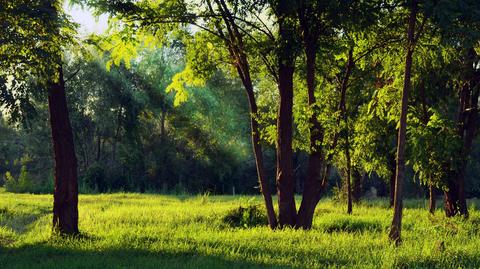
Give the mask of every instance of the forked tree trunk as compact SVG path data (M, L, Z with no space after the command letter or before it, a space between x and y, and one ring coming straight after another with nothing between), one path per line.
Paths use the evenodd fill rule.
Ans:
M309 131L310 147L311 151L309 155L307 172L302 195L302 201L299 210L296 226L297 228L310 229L312 225L314 211L317 203L316 199L321 187L321 171L323 155L322 154L322 148L323 132L320 124L318 120L318 110L317 112L315 93L315 72L316 50L315 41L309 41L305 43L305 48L307 71L307 80L308 104L313 111L309 120L310 127Z
M408 34L407 48L405 60L405 70L402 95L400 119L399 125L397 147L397 156L396 177L395 186L394 209L394 214L389 234L389 238L397 244L401 243L401 229L403 205L403 187L405 168L405 157L406 135L407 119L408 97L411 85L411 79L412 59L415 42L415 28L417 12L417 0L412 0L411 4L407 36Z
M292 22L291 17L291 11L285 6L292 4L286 0L282 0L276 4L280 7L276 12L276 18L278 25L278 37L279 45L276 50L277 58L276 62L278 69L278 86L280 99L277 118L276 160L277 169L276 174L277 191L279 211L279 223L280 227L295 226L297 215L295 203L295 180L293 172L293 155L292 142L293 120L293 77L295 66L294 35L296 27Z
M78 233L78 196L77 173L77 161L74 147L72 131L68 112L62 67L59 67L59 81L51 83L48 96L50 119L55 162L54 187L53 224L53 231L62 234L72 235Z

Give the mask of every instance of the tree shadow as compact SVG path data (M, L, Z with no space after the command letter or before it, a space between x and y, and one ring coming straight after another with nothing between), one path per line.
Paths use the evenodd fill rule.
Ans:
M216 255L206 255L201 253L180 251L176 252L155 251L142 249L130 248L110 248L94 250L83 250L81 246L73 247L66 245L50 245L47 243L39 243L41 244L28 245L17 248L0 248L0 267L5 268L115 268L188 268L227 268L231 269L240 268L291 268L293 267L273 264L262 263L258 263L242 260L232 260Z
M27 232L30 225L35 222L42 217L51 213L50 209L42 208L38 208L35 213L31 213L17 212L11 210L7 208L0 208L0 227L6 227L11 230L18 234L22 234Z

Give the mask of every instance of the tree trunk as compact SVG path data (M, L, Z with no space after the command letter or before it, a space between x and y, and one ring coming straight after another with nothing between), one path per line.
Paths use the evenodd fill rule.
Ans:
M445 213L446 217L452 217L456 215L458 211L457 212L458 204L457 206L458 200L457 193L458 195L457 187L454 181L450 177L447 182L447 189L444 193L444 205Z
M351 179L351 162L350 151L349 147L350 147L349 143L348 124L348 120L345 112L344 118L345 118L346 127L345 125L346 130L346 134L345 141L346 145L345 146L345 152L347 167L346 183L347 187L347 213L350 214L352 213L352 200Z
M260 136L259 132L258 123L256 119L257 111L257 107L251 82L247 85L244 85L246 90L249 102L250 111L251 115L250 119L251 127L251 137L254 155L256 163L257 173L258 179L263 197L265 202L268 220L270 228L274 229L277 225L277 221L274 208L271 194L264 167L262 148L260 142Z
M296 222L296 209L294 196L295 182L293 175L293 167L292 158L293 154L292 145L292 133L293 115L292 111L293 105L293 76L294 70L293 65L288 65L279 60L279 81L280 103L277 119L277 140L276 144L277 166L277 179L276 177L279 209L279 223L281 227L288 226L294 226Z
M59 67L59 81L51 83L51 87L48 94L50 120L55 161L54 192L53 219L53 230L62 234L68 234L70 235L78 233L78 196L77 173L77 161L74 147L72 131L68 112L62 67Z
M352 178L353 180L352 185L353 183L352 190L352 201L356 203L360 201L362 194L362 189L363 179L364 175L357 169L354 167L352 170Z
M389 238L397 244L401 242L401 228L403 205L402 197L403 193L403 185L405 169L405 156L406 136L408 101L408 97L411 85L411 79L412 59L415 43L415 27L417 12L417 0L412 0L410 10L408 30L408 38L406 55L405 60L405 70L402 95L400 119L399 125L397 147L397 155L396 176L395 185L394 208L394 214L389 234Z
M434 214L436 209L436 201L435 188L431 183L429 186L429 212L432 214Z
M313 111L309 120L310 128L310 151L307 172L302 195L302 201L299 210L296 226L297 228L310 229L312 225L314 211L317 203L316 201L317 193L320 192L321 186L321 171L323 155L322 154L322 148L323 132L320 124L318 120L318 113L316 105L315 90L315 75L316 47L314 41L310 41L305 43L305 48L307 71L307 79L308 105Z
M445 193L445 208L446 216L449 217L459 214L466 218L469 216L465 192L465 176L467 167L468 159L471 153L473 141L476 135L477 129L476 125L478 114L478 100L480 92L478 88L479 79L478 72L473 68L478 56L472 48L468 50L465 63L465 80L459 94L459 98L458 127L458 134L461 138L463 143L459 154L460 162L457 168L452 174L451 178L448 183L448 189Z

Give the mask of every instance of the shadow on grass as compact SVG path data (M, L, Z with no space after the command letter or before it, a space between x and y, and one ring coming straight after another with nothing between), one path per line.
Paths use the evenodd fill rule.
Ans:
M407 269L414 268L463 268L480 268L480 254L478 253L474 254L474 255L463 252L456 253L445 253L444 257L440 259L436 259L431 257L416 257L416 259L401 259L396 262L393 267L396 268L403 268Z
M356 233L367 232L380 232L384 230L384 228L381 223L381 222L373 220L369 220L349 218L338 218L331 222L321 223L318 228L319 229L329 233L338 232Z
M35 222L42 217L51 213L51 210L41 208L35 211L38 211L34 213L30 213L16 212L11 210L7 208L0 208L0 226L8 228L14 231L15 233L20 234L27 232L29 225Z
M162 251L151 251L142 249L128 248L110 248L98 250L88 250L76 248L49 245L48 243L29 245L18 248L0 248L0 268L100 268L104 269L109 268L177 268L175 269L185 268L292 268L288 266L282 266L270 264L256 263L243 260L230 260L220 256L208 255L192 252L186 252L170 253Z

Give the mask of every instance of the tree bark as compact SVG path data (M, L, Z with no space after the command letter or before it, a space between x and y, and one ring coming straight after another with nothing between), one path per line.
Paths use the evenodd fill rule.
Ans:
M72 235L78 233L78 195L77 172L77 160L74 147L72 130L68 112L63 74L61 66L58 71L59 73L59 81L51 83L48 97L51 129L55 163L54 188L53 223L53 230L58 233Z
M407 36L408 36L406 56L405 59L405 70L402 95L401 106L400 121L398 133L397 150L396 181L395 179L394 213L389 234L389 238L397 244L401 243L401 229L403 205L403 185L405 169L405 157L406 135L408 104L408 97L411 85L411 79L412 59L415 43L415 28L418 4L416 0L412 0L410 10Z

